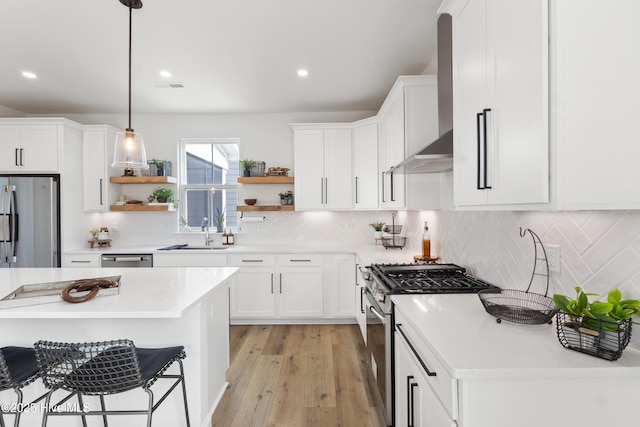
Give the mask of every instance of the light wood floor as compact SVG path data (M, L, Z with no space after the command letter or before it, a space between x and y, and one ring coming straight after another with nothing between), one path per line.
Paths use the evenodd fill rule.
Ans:
M227 377L229 384L213 416L212 425L222 427L287 427L340 426L349 427L358 426L383 427L370 390L363 342L357 325L238 325L230 327L231 361Z

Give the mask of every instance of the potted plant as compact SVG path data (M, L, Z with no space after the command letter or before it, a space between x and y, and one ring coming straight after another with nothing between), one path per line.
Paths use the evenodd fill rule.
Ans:
M243 176L245 177L249 177L250 175L250 171L255 165L255 161L248 159L245 158L240 160L240 164L242 165L243 169Z
M287 191L283 193L279 193L279 194L281 205L292 205L293 203L293 192L291 191Z
M166 167L168 162L165 160L161 160L153 158L152 161L156 167L157 169L157 176L165 176L166 174Z
M369 224L374 230L374 238L378 239L382 237L382 235L383 231L382 231L385 224L384 222L376 221L376 222Z
M576 298L572 299L564 295L558 294L553 294L553 301L560 310L556 316L556 324L558 337L562 345L571 349L610 360L615 360L620 357L622 352L629 342L633 316L640 312L640 300L623 300L621 291L616 288L608 292L606 301L589 301L589 297L598 295L586 292L579 286L575 288Z
M216 213L213 218L213 222L216 226L217 228L217 232L222 232L223 230L224 223L225 219L225 213L223 209L222 211L218 208L216 208Z
M148 198L148 202L150 203L156 200L160 203L166 203L172 199L173 195L173 190L163 187L156 187Z
M100 229L98 228L93 228L89 230L89 232L92 238L92 240L98 240L98 235L100 231Z

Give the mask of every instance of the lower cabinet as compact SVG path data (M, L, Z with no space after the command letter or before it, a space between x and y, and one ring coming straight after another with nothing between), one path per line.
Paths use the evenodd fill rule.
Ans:
M453 427L457 426L441 403L436 393L430 384L434 372L425 370L421 363L421 359L403 335L396 329L395 336L395 426L429 427Z
M232 319L276 319L299 318L320 318L324 317L322 259L319 255L294 254L290 255L259 255L248 254L229 256L228 265L241 268L231 286L230 299L230 314Z
M100 254L73 254L65 253L62 257L61 263L62 267L100 267Z
M367 322L367 315L364 301L365 299L365 295L366 285L363 278L362 279L361 271L365 268L359 258L355 265L356 270L355 275L356 284L355 289L355 300L356 304L355 309L355 315L357 323L358 323L365 345L367 341L367 334L366 330Z

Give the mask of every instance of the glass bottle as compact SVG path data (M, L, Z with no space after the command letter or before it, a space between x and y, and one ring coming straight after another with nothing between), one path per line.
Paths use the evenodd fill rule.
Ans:
M430 249L430 245L431 237L429 231L427 222L425 220L424 230L422 238L422 257L426 260L430 258L431 256Z

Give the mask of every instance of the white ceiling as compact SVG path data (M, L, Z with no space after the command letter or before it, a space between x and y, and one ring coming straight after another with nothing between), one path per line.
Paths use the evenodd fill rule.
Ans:
M133 10L133 68L132 109L134 113L167 113L373 111L378 109L398 75L420 74L435 56L437 8L440 0L144 0L143 9ZM126 113L127 107L129 9L116 0L0 0L0 105L28 114ZM156 88L155 83L183 83L180 89ZM37 73L37 80L27 80L20 75L24 69ZM297 78L296 70L302 67L310 71L306 79ZM168 70L173 74L169 80L159 77L160 70Z

